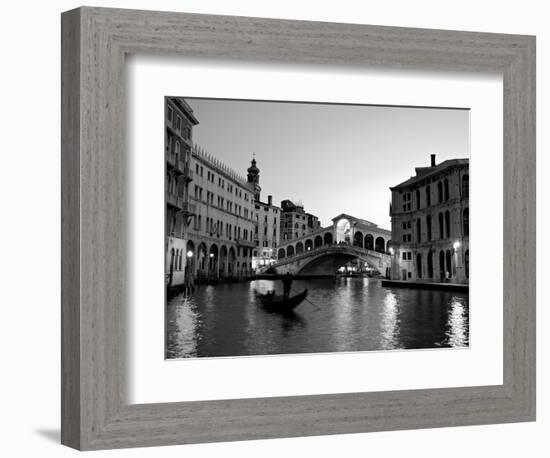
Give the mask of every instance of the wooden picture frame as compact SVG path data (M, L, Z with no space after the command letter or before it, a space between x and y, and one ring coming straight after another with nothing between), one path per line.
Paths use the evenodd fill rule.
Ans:
M287 437L527 421L535 420L535 37L527 36L236 17L83 7L62 14L62 444L82 450ZM501 72L504 86L504 226L503 385L450 388L134 405L126 402L125 339L126 272L125 209L125 55L133 53L166 54L185 56L259 60L275 62L369 65L459 71Z

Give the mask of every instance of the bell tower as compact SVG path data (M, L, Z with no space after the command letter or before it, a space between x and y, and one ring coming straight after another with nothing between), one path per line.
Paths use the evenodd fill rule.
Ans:
M254 196L255 200L259 201L260 199L261 188L259 184L259 173L260 171L256 165L255 154L253 152L253 158L251 162L251 166L247 170L247 180L249 185L254 192Z

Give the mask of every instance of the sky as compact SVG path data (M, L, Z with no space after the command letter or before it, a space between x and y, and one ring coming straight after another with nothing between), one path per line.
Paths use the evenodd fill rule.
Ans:
M448 109L253 101L186 98L199 122L193 131L193 142L244 176L254 153L260 170L261 199L266 202L269 194L277 206L285 199L302 202L306 211L318 216L323 227L331 224L331 219L342 213L368 220L386 229L391 229L389 213L390 186L395 186L415 174L414 167L430 165L430 154L436 154L437 164L449 158L469 158L469 111Z

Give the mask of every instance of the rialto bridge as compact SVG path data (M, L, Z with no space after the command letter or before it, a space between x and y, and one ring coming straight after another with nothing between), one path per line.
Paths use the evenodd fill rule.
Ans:
M288 272L292 274L325 275L334 274L338 268L355 259L365 262L385 276L391 265L389 250L391 233L371 222L345 214L333 218L333 224L305 236L286 241L282 240L278 248L278 261L270 266L269 271L275 270L279 274Z

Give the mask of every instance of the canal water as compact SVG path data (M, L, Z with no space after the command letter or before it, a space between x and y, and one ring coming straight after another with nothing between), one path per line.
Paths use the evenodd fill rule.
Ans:
M463 293L382 287L380 280L367 278L338 278L334 279L296 280L292 283L293 294L309 288L308 300L301 303L290 316L266 312L256 300L255 291L263 292L273 289L282 294L281 281L263 280L198 287L192 297L176 296L167 303L166 320L166 358L210 357L330 352L339 352L452 347L465 347L469 345L469 312L468 295Z

